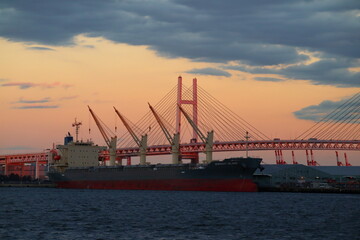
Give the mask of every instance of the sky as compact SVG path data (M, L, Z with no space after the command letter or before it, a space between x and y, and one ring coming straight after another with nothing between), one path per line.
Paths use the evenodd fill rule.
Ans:
M69 1L17 0L1 0L0 8L0 154L38 152L61 143L67 132L76 133L71 125L76 117L83 124L80 130L80 138L85 140L90 138L100 145L105 145L89 115L87 105L91 106L96 113L109 127L118 124L112 107L116 106L127 118L135 122L148 112L147 102L156 103L177 84L177 79L181 74L185 85L191 86L193 77L198 78L198 84L213 96L271 138L294 139L313 125L318 115L329 110L329 105L336 106L360 91L360 2L356 0L276 1L255 0L251 1L178 1L174 0L122 1L77 0ZM319 163L326 165L335 165L335 153L317 151ZM268 164L276 161L273 151L253 153L265 157ZM360 165L360 153L348 151L348 156L353 165ZM298 157L303 163L304 153L299 152ZM119 134L126 130L119 125Z

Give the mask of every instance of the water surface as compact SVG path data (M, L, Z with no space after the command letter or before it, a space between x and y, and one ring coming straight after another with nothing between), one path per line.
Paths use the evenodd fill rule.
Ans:
M155 191L98 190L74 190L43 188L0 188L0 240L27 239L156 239L263 239L360 239L360 195L342 194L282 193L233 193L199 192Z

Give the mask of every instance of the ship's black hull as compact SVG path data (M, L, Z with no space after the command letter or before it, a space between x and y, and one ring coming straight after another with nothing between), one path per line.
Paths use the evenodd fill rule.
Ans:
M161 190L206 191L231 191L250 192L257 191L256 184L253 183L252 178L253 173L260 165L261 159L257 158L232 158L221 161L215 161L206 165L194 165L190 164L168 165L160 164L156 165L138 166L97 167L85 168L69 168L64 173L54 172L49 173L50 178L61 188L78 188L101 189L117 189L140 190Z

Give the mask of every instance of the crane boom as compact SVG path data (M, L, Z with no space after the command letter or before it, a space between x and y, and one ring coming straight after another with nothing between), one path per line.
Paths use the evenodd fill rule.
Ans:
M190 116L185 112L183 108L180 105L178 106L180 110L184 115L187 120L195 131L196 133L200 138L203 142L203 143L207 143L205 142L207 141L205 136L200 130L197 125L193 122Z
M93 111L89 106L88 104L88 108L97 126L105 141L108 147L110 147L110 145L111 141L109 137L105 131L103 127L98 118Z
M137 136L130 126L126 120L120 112L114 107L113 107L116 113L121 120L124 125L137 145L140 147L141 145L141 141Z
M139 138L135 133L128 123L126 119L120 113L114 106L115 111L128 131L135 142L138 146L140 150L140 165L145 165L146 163L146 159L147 141L147 134L146 134L141 137L141 141Z
M98 118L89 106L88 107L88 108L96 124L106 143L109 148L110 161L109 165L112 166L116 165L115 164L116 154L116 148L117 138L116 136L112 137L109 137L105 130L100 122L99 118Z
M157 121L159 125L166 137L170 144L173 145L174 143L173 139L171 135L167 129L157 113L154 109L150 104L151 103L148 103L149 107Z
M174 134L174 137L171 136L171 135L160 118L160 117L156 112L149 102L149 107L157 121L159 125L166 137L172 147L172 151L171 149L172 155L172 162L173 164L177 164L179 163L180 155L180 137L179 133Z
M208 132L207 138L203 133L202 133L198 127L180 105L178 105L178 106L180 110L184 115L187 120L193 128L197 135L198 135L205 145L206 158L206 162L210 163L212 160L212 156L213 142L214 132L212 131Z

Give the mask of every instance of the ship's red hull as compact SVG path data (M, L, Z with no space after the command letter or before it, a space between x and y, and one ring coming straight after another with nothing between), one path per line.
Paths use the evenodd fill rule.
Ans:
M176 191L204 191L239 192L257 192L257 185L250 179L180 179L167 179L165 180L133 180L111 181L67 181L57 182L57 187L60 188L92 189L110 189L133 190L153 190Z

